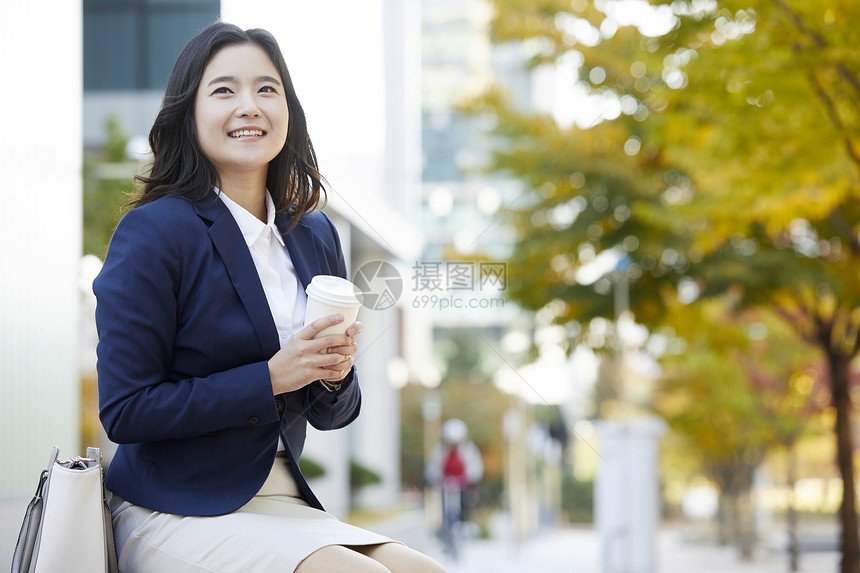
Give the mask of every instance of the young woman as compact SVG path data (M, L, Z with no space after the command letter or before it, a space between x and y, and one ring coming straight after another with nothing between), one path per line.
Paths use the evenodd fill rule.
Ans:
M278 45L270 33L217 22L192 39L179 55L150 135L154 161L137 201L115 230L103 269L93 285L97 300L100 417L109 437L119 445L106 476L121 571L125 573L220 572L442 572L438 563L386 537L343 523L325 512L297 467L308 423L321 430L341 428L358 417L361 393L353 363L360 323L351 324L344 335L313 336L344 318L336 314L303 326L307 284L317 274L346 275L338 234L329 219L316 209L324 192L304 116Z

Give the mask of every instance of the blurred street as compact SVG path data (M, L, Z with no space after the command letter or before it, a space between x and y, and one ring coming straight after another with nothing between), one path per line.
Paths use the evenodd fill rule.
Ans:
M438 541L425 532L422 513L416 512L402 514L396 518L367 526L370 528L400 540L432 556L446 566L450 573L613 573L600 569L600 548L597 533L590 526L547 528L535 536L518 544L503 537L469 540L465 542L460 560L456 563L446 558ZM659 530L657 538L657 561L655 573L783 573L789 571L788 554L771 549L761 549L752 563L741 563L733 547L719 547L709 543L685 541L683 527L664 527ZM839 555L835 552L816 552L801 555L799 571L806 573L832 573L838 570Z

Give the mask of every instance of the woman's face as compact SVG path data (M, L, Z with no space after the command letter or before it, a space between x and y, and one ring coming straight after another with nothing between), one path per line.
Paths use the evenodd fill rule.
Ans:
M255 44L240 44L224 47L214 55L205 68L196 95L194 109L198 140L203 152L214 165L222 179L261 173L264 179L270 161L278 155L286 141L289 113L281 77L266 53Z

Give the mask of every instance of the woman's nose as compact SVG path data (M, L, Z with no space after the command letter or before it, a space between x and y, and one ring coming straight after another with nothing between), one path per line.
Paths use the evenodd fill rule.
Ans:
M261 113L254 94L246 93L240 96L236 112L239 117L258 117Z

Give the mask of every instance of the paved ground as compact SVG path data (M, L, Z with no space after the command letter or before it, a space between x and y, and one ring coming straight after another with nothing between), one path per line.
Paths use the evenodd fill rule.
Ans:
M439 543L426 532L421 514L406 513L392 520L366 526L392 537L397 538L430 555L446 566L450 573L612 573L601 569L599 540L595 531L589 527L564 527L547 529L532 538L518 544L503 537L484 540L466 540L459 562L453 562L445 557ZM788 558L785 553L761 549L752 563L741 563L735 550L706 543L686 541L683 528L666 526L657 533L657 556L655 573L788 573ZM839 556L835 551L802 554L799 569L800 573L834 573L838 571ZM643 569L632 569L622 573L637 573Z
M439 560L453 573L609 573L600 569L598 536L591 528L553 528L519 544L503 537L487 540L467 540L460 560L455 563L446 560L437 541L425 531L423 515L417 511L407 511L385 521L368 524L364 526L401 540ZM789 570L786 555L774 552L762 552L753 563L740 563L734 550L706 544L685 542L681 529L668 527L660 530L657 537L657 569L652 573L785 573ZM27 499L0 500L0 568L5 570L11 562L11 558ZM838 556L835 552L808 553L802 557L800 572L805 573L837 573Z
M367 527L396 538L432 556L445 565L451 573L615 573L601 570L599 539L591 527L567 527L548 529L530 539L518 544L504 538L466 541L459 562L452 562L445 557L438 542L426 533L420 514L405 514L395 519ZM653 573L787 573L789 569L786 554L770 550L760 550L752 563L741 563L734 549L703 543L684 542L684 531L677 527L664 527L658 532L656 568ZM804 573L837 573L839 556L836 552L807 553L801 557L799 572ZM643 569L632 569L622 573L638 573Z
M606 573L600 567L597 536L591 529L558 529L543 533L518 549L499 541L473 541L466 546L460 563L450 563L439 559L449 567L450 573L506 573L520 572L543 573ZM740 563L735 552L729 549L699 544L684 543L677 531L663 529L658 536L658 548L656 573L783 573L788 571L788 562L785 555L761 555L753 563ZM802 558L800 571L807 573L837 573L838 556L834 553L826 554L808 554Z

